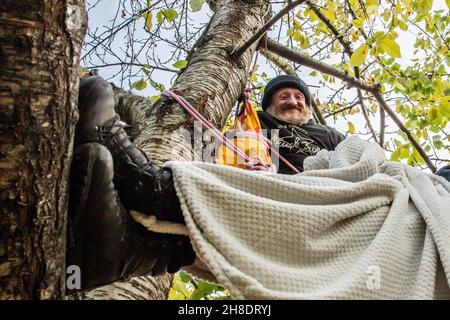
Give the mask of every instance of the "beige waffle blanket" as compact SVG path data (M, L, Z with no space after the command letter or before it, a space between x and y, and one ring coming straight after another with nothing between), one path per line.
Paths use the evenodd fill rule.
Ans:
M423 299L450 298L450 183L441 178L395 162L386 162L382 148L355 137L350 137L341 143L334 152L322 150L316 156L305 159L305 173L291 176L247 171L230 167L197 162L168 162L174 172L176 189L180 199L189 234L197 255L219 282L238 299Z

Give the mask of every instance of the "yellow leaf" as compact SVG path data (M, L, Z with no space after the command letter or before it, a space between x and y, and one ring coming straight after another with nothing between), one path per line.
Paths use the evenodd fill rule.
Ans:
M151 32L150 31L152 27L152 13L150 12L145 12L142 14L145 19L145 30L149 32Z
M348 122L348 131L351 135L352 134L355 132L355 128L352 122Z
M301 42L303 37L300 31L296 30L298 31L295 31L293 35L293 39L298 42Z
M324 15L332 22L334 22L336 19L335 13L333 11L326 9L322 8L321 10L320 8L320 12Z
M356 19L352 21L353 26L357 27L358 28L362 27L363 25L363 21L359 20L360 19Z
M380 39L377 42L382 49L393 58L397 58L401 57L401 54L399 45L393 40L386 37L384 37Z
M378 0L367 0L365 5L367 13L371 14L375 14L378 10L379 6Z
M350 62L352 66L359 66L363 64L367 57L367 56L369 48L364 42L358 49L354 51L351 57Z

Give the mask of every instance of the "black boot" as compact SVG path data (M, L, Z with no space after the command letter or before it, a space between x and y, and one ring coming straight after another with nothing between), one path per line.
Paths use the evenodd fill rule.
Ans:
M71 288L68 293L91 289L123 279L143 275L158 275L167 272L177 272L182 266L192 264L195 259L195 255L193 251L188 237L152 233L133 220L121 203L114 188L113 179L113 163L110 152L103 146L96 143L90 143L79 146L75 152L72 165L69 210L67 264L80 266L81 274L81 288Z
M136 211L155 216L160 220L184 223L179 201L174 188L172 172L169 168L163 167L149 160L144 152L135 146L130 140L124 129L127 125L122 122L114 110L114 101L113 92L110 84L100 77L90 77L81 80L79 100L80 118L76 131L76 139L78 143L97 142L107 147L113 156L115 173L114 182L118 191L120 198L127 209Z

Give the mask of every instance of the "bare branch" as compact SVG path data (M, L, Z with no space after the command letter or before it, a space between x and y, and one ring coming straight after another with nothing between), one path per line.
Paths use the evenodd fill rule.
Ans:
M289 60L303 65L312 68L316 70L336 77L348 83L349 86L360 88L363 90L371 92L379 92L379 85L375 84L369 84L366 82L355 78L350 75L345 71L339 70L327 64L318 61L300 53L294 51L287 47L268 38L261 42L261 47L265 47L269 50Z
M251 46L256 42L279 20L288 12L292 9L301 4L306 0L297 0L299 1L290 2L286 7L281 10L274 16L260 29L248 40L240 47L234 50L232 53L235 57L239 57Z
M380 128L379 143L382 147L384 144L385 129L386 127L385 120L386 116L385 112L383 108L381 108L380 111Z

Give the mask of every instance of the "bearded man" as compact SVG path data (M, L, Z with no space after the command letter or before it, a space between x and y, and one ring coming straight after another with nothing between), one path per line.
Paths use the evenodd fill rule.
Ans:
M273 79L266 85L261 104L263 111L258 112L262 128L266 129L268 137L275 144L279 146L279 153L300 171L303 171L303 162L306 157L315 155L320 149L333 150L339 143L345 139L344 135L331 127L315 123L311 116L311 96L307 85L300 78L287 75L281 75ZM283 161L279 163L278 173L285 174L294 174L293 170L288 167ZM271 135L272 132L276 132L278 136Z

